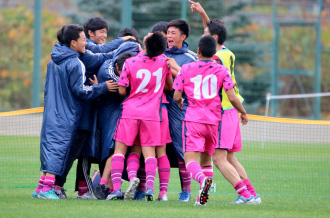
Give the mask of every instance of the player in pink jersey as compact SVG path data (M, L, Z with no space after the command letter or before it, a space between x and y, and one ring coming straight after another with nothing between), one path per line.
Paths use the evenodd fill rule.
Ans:
M222 88L226 91L230 100L235 108L242 113L242 123L246 124L248 120L247 115L241 103L235 94L233 90L235 86L226 67L217 64L212 61L213 56L216 51L216 40L211 36L204 36L199 40L197 53L200 61L184 65L181 69L175 80L173 87L175 89L174 100L180 104L182 100L183 91L187 97L183 105L182 112L183 128L183 143L184 159L186 164L186 168L195 180L200 183L200 190L195 205L205 205L208 198L208 191L212 183L212 178L204 175L200 166L197 162L201 153L206 153L211 156L218 142L219 131L219 125L221 118L221 102L219 92Z
M113 192L108 195L107 200L122 199L121 184L121 179L124 166L124 162L127 146L132 146L137 136L139 136L143 154L145 158L145 167L147 184L146 197L149 201L153 201L153 187L157 165L157 160L155 157L155 146L160 146L162 142L160 141L161 135L160 130L162 93L165 85L165 80L168 86L172 86L173 82L170 69L167 65L166 58L163 54L166 48L166 41L162 33L156 32L147 35L144 39L144 43L145 49L144 53L140 53L135 57L126 60L119 81L119 92L122 96L126 96L126 88L130 86L130 90L127 97L122 104L123 109L121 118L118 121L114 138L116 141L114 154L112 158L112 162L111 177L113 185Z

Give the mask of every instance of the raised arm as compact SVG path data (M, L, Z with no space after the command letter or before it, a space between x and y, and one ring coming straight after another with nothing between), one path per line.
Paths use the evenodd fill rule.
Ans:
M200 4L199 2L195 2L190 0L189 1L191 4L191 11L193 12L195 11L201 15L203 22L204 30L207 26L207 22L211 21L210 20L208 16L203 8Z

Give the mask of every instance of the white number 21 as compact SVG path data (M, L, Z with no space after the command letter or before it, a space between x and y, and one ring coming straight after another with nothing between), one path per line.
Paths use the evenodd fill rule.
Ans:
M143 79L140 85L136 91L136 93L142 92L145 93L149 91L149 89L145 88L148 84L150 82L151 76L151 72L149 70L145 69L142 69L138 71L136 77L137 78ZM152 74L154 76L156 76L156 86L154 92L154 93L158 92L161 86L162 76L162 68L159 68L158 70L153 73ZM144 79L143 77L144 74Z
M214 98L217 94L217 78L216 76L212 74L213 75L207 75L202 81L202 75L198 75L195 77L190 79L191 82L194 83L194 98L199 99L201 99L201 93L200 89L202 85L202 92L203 96L205 99L209 99Z

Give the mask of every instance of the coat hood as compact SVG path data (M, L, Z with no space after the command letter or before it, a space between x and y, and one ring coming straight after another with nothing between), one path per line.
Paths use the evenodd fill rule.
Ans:
M51 54L51 57L55 64L59 65L60 64L66 60L70 58L74 58L79 57L79 53L58 42L56 42L54 46L53 50Z

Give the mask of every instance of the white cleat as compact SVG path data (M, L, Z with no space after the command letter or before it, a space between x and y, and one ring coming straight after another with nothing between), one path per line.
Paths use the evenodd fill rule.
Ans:
M138 178L134 178L133 180L132 178L132 182L131 180L129 186L127 189L124 195L124 200L132 200L134 199L134 195L137 188L139 184L140 180Z
M167 195L165 194L160 198L157 199L160 201L168 201Z
M77 195L77 199L88 200L97 200L97 198L90 192L86 192L85 194L81 195L82 196Z

